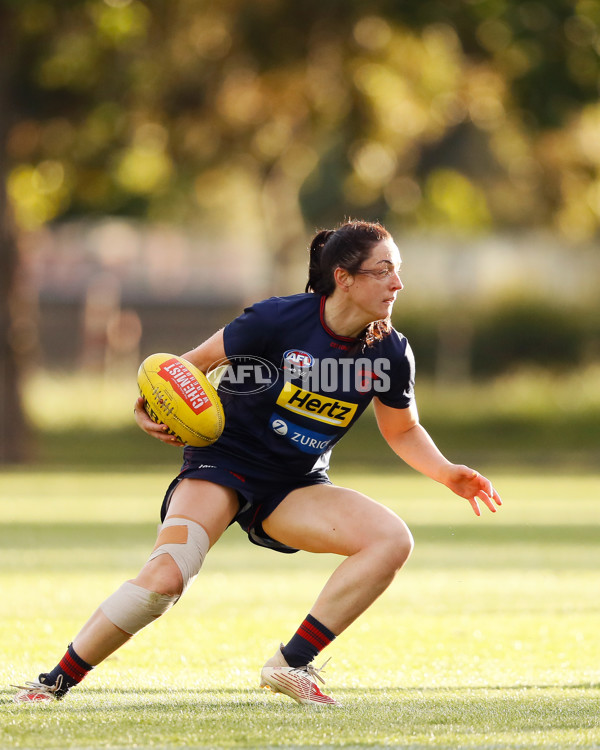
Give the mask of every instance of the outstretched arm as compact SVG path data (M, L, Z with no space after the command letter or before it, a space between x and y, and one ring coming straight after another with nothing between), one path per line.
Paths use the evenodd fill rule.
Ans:
M497 505L501 505L501 499L489 480L469 467L452 463L445 458L426 431L419 423L418 412L415 403L405 409L396 409L386 406L375 398L374 403L376 416L379 428L383 436L395 453L414 469L443 484L459 496L468 500L476 515L480 515L479 499L494 513Z

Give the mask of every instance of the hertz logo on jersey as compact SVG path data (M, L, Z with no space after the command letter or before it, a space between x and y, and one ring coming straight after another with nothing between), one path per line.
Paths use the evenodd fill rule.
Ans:
M357 409L357 404L342 401L306 390L287 382L280 393L276 403L286 409L302 416L339 427L345 427L349 425Z

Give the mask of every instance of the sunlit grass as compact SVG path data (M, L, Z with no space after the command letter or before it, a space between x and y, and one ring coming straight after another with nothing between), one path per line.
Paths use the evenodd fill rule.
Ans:
M337 560L333 557L302 554L285 556L251 546L238 528L232 527L210 554L197 582L169 615L144 631L94 672L62 703L45 707L12 705L9 683L29 679L56 662L85 618L121 581L134 575L153 544L160 496L170 477L168 470L139 473L0 473L3 521L0 531L0 586L4 595L0 623L0 697L3 701L0 744L4 748L257 747L542 748L600 747L598 605L600 519L597 512L599 475L552 477L498 473L493 477L506 503L497 513L476 518L464 502L422 477L336 473L335 480L373 495L399 512L412 527L417 548L404 571L379 601L328 649L327 687L342 703L341 709L312 711L257 689L259 667L282 639L287 639L304 616Z

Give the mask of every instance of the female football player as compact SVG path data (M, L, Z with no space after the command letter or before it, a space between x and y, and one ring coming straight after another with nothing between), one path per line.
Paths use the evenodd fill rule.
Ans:
M398 293L402 290L400 252L388 231L380 224L354 221L318 233L311 243L308 282L304 294L271 298L256 304L183 357L205 372L226 362L219 392L226 414L224 433L215 444L203 448L185 447L182 471L169 487L160 513L163 523L153 552L135 579L128 581L104 601L79 632L56 667L19 691L16 701L60 699L92 669L177 601L198 573L206 554L233 520L239 523L254 543L285 553L299 551L337 554L345 558L330 577L295 634L263 665L260 685L307 704L336 704L316 683L323 680L312 663L319 652L338 636L379 597L411 554L413 542L409 529L395 513L358 491L333 485L327 475L330 451L372 400L380 432L396 454L413 468L448 487L480 514L480 500L492 513L502 501L490 481L469 467L452 463L443 456L420 423L414 396L414 361L407 339L393 328L389 319ZM139 428L160 441L180 445L163 426L150 421L139 398L134 411Z

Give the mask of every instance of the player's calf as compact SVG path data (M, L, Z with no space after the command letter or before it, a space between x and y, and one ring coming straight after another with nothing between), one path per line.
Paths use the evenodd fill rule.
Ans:
M208 535L201 525L190 519L173 516L166 519L161 528L155 548L150 557L149 562L162 555L169 555L175 563L182 577L176 587L182 586L180 593L171 595L150 590L130 581L126 582L100 605L100 609L107 619L125 634L133 635L170 609L198 574L210 545ZM81 681L93 667L78 655L71 643L64 657L51 672L39 674L38 681L28 682L23 686L18 686L19 692L13 699L17 702L36 702L49 701L62 698L70 689Z

